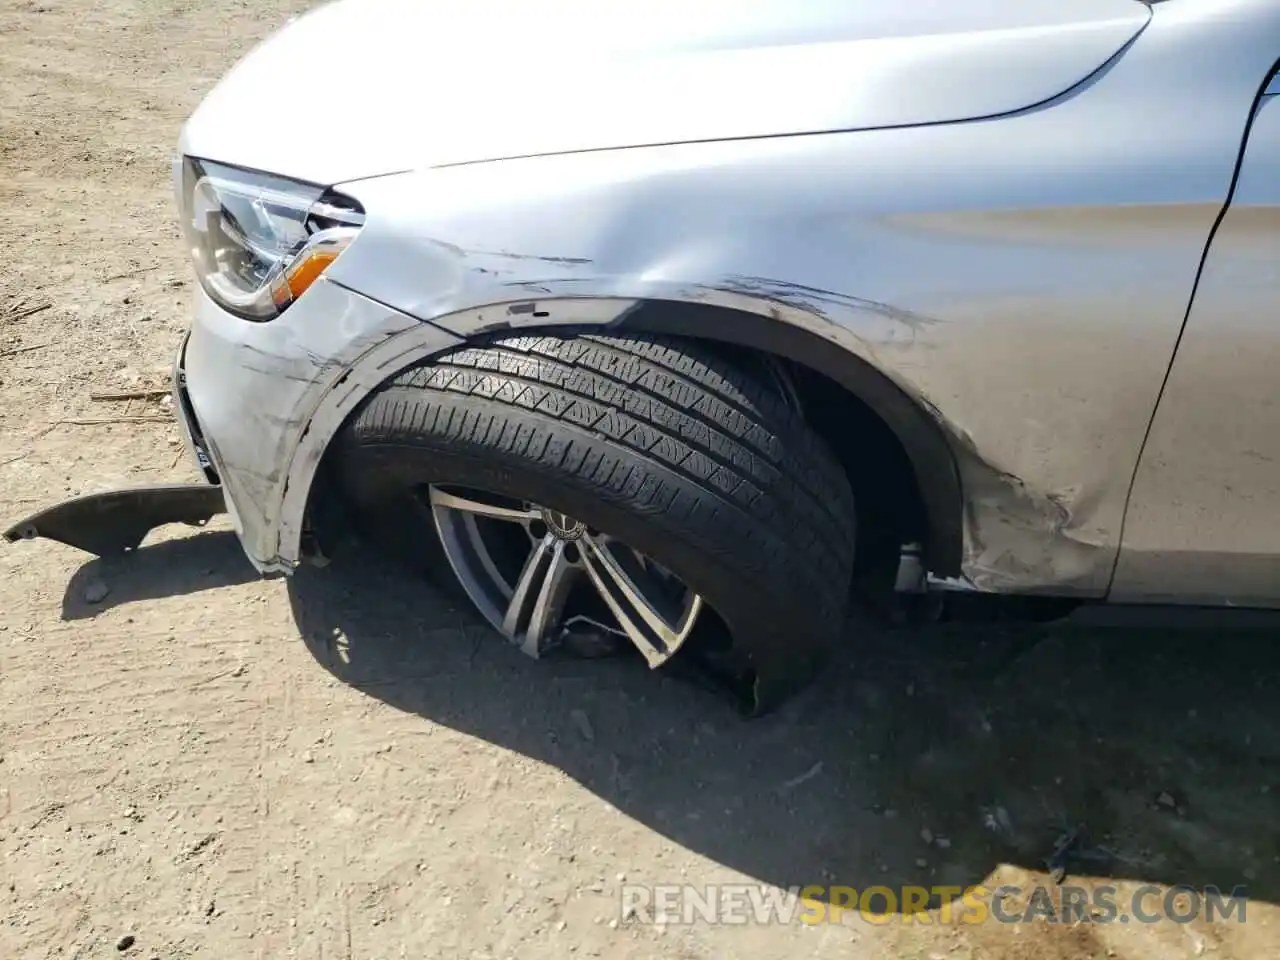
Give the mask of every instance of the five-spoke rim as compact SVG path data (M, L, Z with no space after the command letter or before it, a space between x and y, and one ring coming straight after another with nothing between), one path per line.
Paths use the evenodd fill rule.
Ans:
M535 504L461 488L431 486L425 496L447 558L462 587L488 621L521 650L536 658L560 643L568 624L584 619L627 638L653 667L664 663L684 644L693 630L703 606L702 599L662 565L604 533L591 529L570 515Z

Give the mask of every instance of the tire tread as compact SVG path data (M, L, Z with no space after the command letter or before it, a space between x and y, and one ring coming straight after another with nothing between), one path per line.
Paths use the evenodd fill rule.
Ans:
M759 589L813 605L816 617L840 618L852 568L855 518L853 499L842 466L759 365L682 338L568 334L507 336L489 343L468 345L396 375L373 394L346 429L343 442L355 447L437 444L481 457L496 455L560 474L636 514L656 518L747 575Z

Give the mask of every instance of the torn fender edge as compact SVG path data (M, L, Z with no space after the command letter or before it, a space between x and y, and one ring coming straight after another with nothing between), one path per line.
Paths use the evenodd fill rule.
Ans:
M92 494L74 498L45 509L13 525L2 534L7 542L42 538L57 541L99 556L120 554L137 548L149 532L158 527L172 523L202 526L215 516L227 511L222 487L208 484L150 486Z

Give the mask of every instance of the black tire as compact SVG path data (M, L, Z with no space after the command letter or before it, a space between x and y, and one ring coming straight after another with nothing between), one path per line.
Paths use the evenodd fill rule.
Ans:
M730 629L735 647L750 657L754 707L769 706L810 673L818 655L841 634L854 559L855 511L849 484L836 458L782 394L761 358L689 340L655 336L604 336L579 332L506 337L462 348L397 374L366 401L339 435L339 478L360 513L390 521L403 541L414 512L405 501L427 483L465 486L540 503L627 542L673 571L712 606Z

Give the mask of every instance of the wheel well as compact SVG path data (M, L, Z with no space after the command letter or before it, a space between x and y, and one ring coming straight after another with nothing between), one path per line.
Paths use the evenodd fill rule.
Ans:
M943 577L960 574L963 504L958 474L951 449L938 422L885 375L860 358L803 329L757 314L705 304L650 301L627 313L613 329L665 333L747 348L787 361L807 418L840 458L858 501L859 529L857 576L873 579L896 573L900 545L914 541L922 544L927 568Z
M873 583L895 575L902 543L921 543L928 570L947 577L960 575L963 506L959 476L950 446L938 421L885 375L860 358L803 329L762 315L718 306L668 301L645 301L607 328L619 333L650 332L720 343L728 349L745 349L784 361L809 423L824 438L843 465L858 503L859 528L856 578ZM330 474L332 448L326 449L309 495L303 534L303 553L321 553L316 535L345 527Z
M911 464L899 440L879 417L862 401L825 376L789 361L806 421L823 437L841 462L853 491L858 512L858 539L855 566L855 579L869 581L891 580L896 573L902 544L928 540L928 521Z

